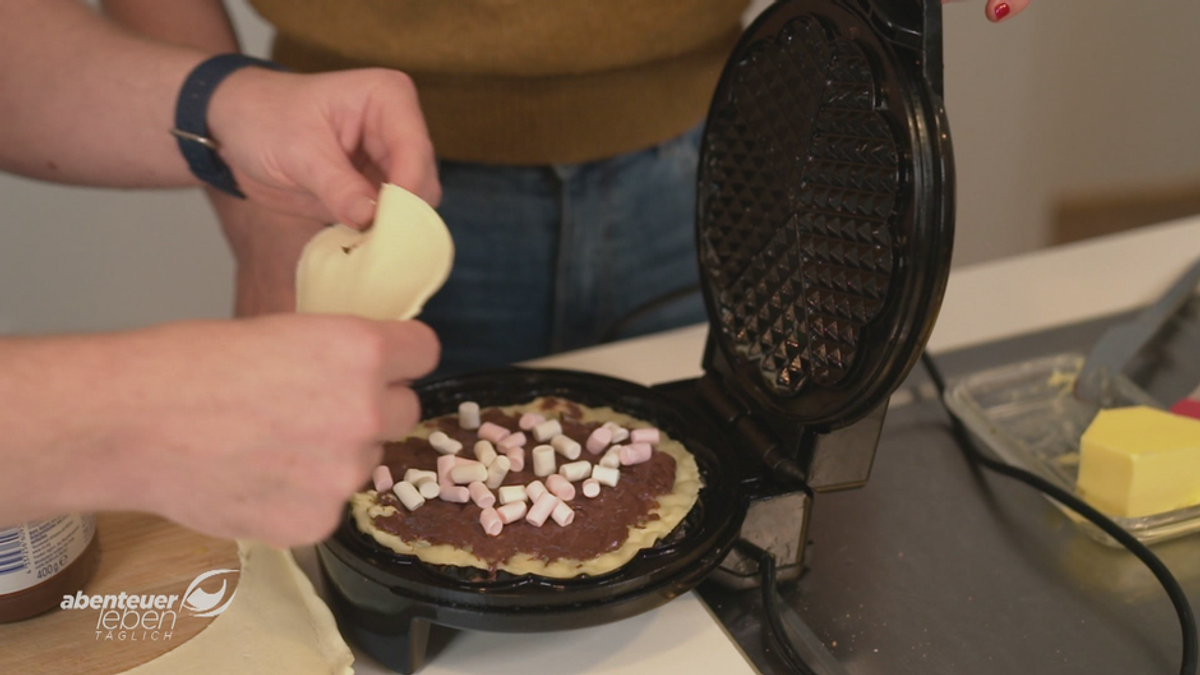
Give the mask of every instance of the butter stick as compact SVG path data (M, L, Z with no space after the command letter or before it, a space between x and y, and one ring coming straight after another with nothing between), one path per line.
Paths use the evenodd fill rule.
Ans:
M1084 500L1108 515L1127 518L1144 517L1200 504L1200 421L1143 406L1102 410L1082 435L1077 491Z

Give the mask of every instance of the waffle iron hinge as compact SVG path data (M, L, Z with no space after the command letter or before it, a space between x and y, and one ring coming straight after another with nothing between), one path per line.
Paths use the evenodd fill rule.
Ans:
M941 0L903 0L899 1L857 0L876 27L881 37L896 45L909 49L918 57L921 73L927 81L932 91L938 96L943 96L944 84L943 57L943 20Z
M750 413L748 406L737 398L719 382L716 375L708 373L698 381L698 389L719 422L730 431L760 459L771 477L785 483L802 484L806 482L805 472L795 460L799 453L800 433L792 443L782 441Z
M697 382L697 390L718 423L739 441L739 446L750 451L755 456L748 459L757 466L746 466L747 482L743 485L749 499L746 516L739 533L741 538L772 554L776 560L777 579L781 581L798 579L802 575L813 492L806 485L804 472L794 458L798 456L799 432L792 443L782 442L751 414L748 406L723 385L719 376L709 372ZM729 588L746 589L760 586L759 562L734 547L711 575L713 580ZM761 480L764 472L769 480Z

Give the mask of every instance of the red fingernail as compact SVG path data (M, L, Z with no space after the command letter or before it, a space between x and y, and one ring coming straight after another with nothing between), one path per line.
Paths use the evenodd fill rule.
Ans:
M1010 6L1006 3L1002 3L997 5L994 11L994 15L997 21L1001 20L1010 13Z

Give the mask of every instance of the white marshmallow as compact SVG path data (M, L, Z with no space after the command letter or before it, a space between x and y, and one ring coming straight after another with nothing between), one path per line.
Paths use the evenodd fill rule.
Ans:
M418 488L424 483L431 481L436 482L439 478L438 474L434 471L427 471L414 468L408 468L405 473L403 480L411 483Z
M584 496L590 499L598 496L601 490L600 482L594 478L589 478L584 480L582 486L582 492Z
M629 439L631 443L648 443L652 445L657 445L660 441L660 431L656 428L639 428L631 431Z
M440 483L436 480L431 481L425 481L420 483L417 488L422 497L428 500L440 497L441 490Z
M539 480L535 480L525 486L526 494L530 502L536 502L547 490L546 486Z
M511 462L507 456L498 456L494 460L488 467L487 479L485 484L490 489L495 489L500 487L509 472L511 468Z
M490 465L497 456L496 450L492 443L486 440L478 440L473 447L473 451L477 460L485 465Z
M539 497L529 509L525 517L525 520L536 527L541 527L550 516L554 510L561 502L557 497L547 491Z
M458 409L458 417L460 427L465 430L473 430L480 428L480 407L477 402L468 401L459 404Z
M634 442L621 448L619 456L621 465L625 466L643 463L651 458L652 452L652 448L650 444L645 442Z
M561 500L566 501L570 501L574 499L576 495L576 490L572 483L560 474L554 474L547 477L545 484L549 491Z
M485 509L493 506L496 500L495 496L487 487L484 483L477 481L469 484L468 489L471 499L475 504L481 508Z
M373 483L377 492L381 494L388 492L394 486L394 480L389 468L385 465L379 465L374 470L372 474Z
M522 471L524 469L525 461L525 449L522 447L514 447L505 451L505 456L509 459L511 471L518 472Z
M619 480L620 473L618 469L599 465L595 465L592 470L591 478L595 479L601 484L610 487L615 487Z
M545 477L554 473L556 468L555 451L553 447L549 445L540 445L533 448L531 452L534 476Z
M556 436L562 434L562 428L560 422L556 419L551 419L536 425L533 429L534 438L540 443L544 443Z
M488 476L487 467L481 463L476 461L471 461L456 466L451 469L449 476L452 482L459 485L466 485L477 481L482 483L487 480Z
M526 515L528 507L523 500L518 502L512 502L501 506L496 509L502 521L506 525L521 519Z
M582 446L577 442L565 435L561 434L551 439L550 444L553 448L567 460L577 460L581 454Z
M593 454L600 454L612 441L613 435L612 430L602 426L594 430L587 439L586 446L589 452Z
M504 523L497 510L489 506L484 508L480 515L480 522L486 534L490 536L496 536L500 534L503 528Z
M526 435L522 432L517 432L507 436L499 441L496 446L499 451L503 452L516 447L523 447L527 441Z
M509 485L498 488L499 502L503 505L519 501L523 502L527 500L526 487L521 485Z
M620 458L621 449L626 446L614 445L602 456L598 463L601 466L615 469L620 467L621 463Z
M442 431L433 431L430 435L428 440L431 446L438 452L444 455L454 455L462 450L462 443L450 437Z
M602 427L610 429L612 433L611 443L621 443L628 439L630 435L630 431L614 422L609 421L604 423Z
M558 473L567 480L573 482L582 480L591 475L591 463L585 460L563 464L558 470Z
M510 435L510 431L491 422L483 422L477 432L478 438L489 441L493 443L498 443L505 438Z
M551 512L551 516L558 525L565 527L569 525L573 522L576 513L565 503L560 501Z
M395 484L393 488L394 493L404 506L410 511L414 511L422 506L426 501L412 484L404 481Z
M518 425L520 429L527 431L531 430L536 426L545 421L545 416L535 413L525 413L520 417Z

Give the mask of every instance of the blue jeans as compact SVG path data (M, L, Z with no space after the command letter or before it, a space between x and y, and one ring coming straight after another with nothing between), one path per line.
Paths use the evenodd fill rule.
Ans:
M420 317L437 331L444 347L439 375L491 367L707 320L699 293L694 228L699 128L655 147L588 163L532 167L492 166L443 161L439 166L444 195L439 210L455 238L456 258L452 272L444 288L429 301Z

